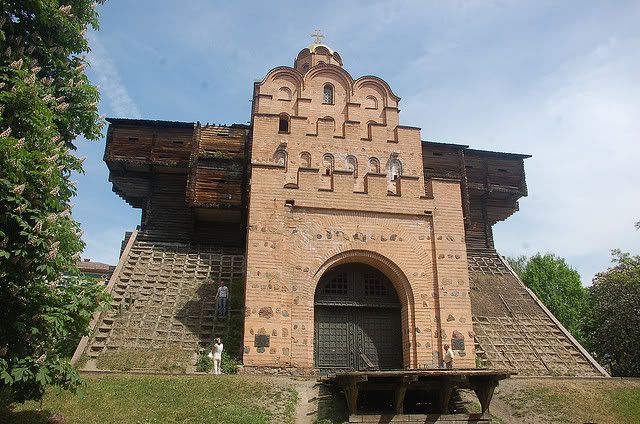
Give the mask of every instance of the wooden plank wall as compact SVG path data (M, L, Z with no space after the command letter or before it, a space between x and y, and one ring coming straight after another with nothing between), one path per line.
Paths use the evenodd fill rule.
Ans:
M158 173L153 175L151 196L146 206L142 228L147 235L152 235L157 240L182 241L187 241L192 238L194 226L194 211L187 206L185 200L186 182L187 178L186 174L162 174Z
M497 222L505 219L518 210L518 199L527 194L524 172L523 158L515 155L469 150L465 146L436 143L423 143L423 166L426 186L430 178L446 178L460 181L465 218L467 247L474 250L483 249L494 249L492 226Z
M246 170L245 162L245 147L247 140L247 128L242 128L215 126L204 126L196 128L197 140L197 145L192 156L191 165L189 187L187 199L191 206L215 208L241 208L243 203L243 183Z

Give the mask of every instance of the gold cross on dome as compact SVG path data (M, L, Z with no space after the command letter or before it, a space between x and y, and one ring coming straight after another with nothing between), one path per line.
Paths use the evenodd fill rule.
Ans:
M322 43L322 39L325 37L319 29L317 29L312 33L311 32L310 36L315 37L314 43L316 44L320 44Z

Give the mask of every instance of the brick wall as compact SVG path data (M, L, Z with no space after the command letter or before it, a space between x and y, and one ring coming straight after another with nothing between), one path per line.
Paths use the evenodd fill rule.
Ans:
M420 129L399 126L398 100L385 82L375 77L364 77L355 81L338 65L319 64L303 75L290 68L276 68L255 86L251 162L252 166L247 245L245 344L244 363L248 366L276 366L313 367L314 321L314 296L316 284L326 271L340 264L352 262L366 263L384 272L394 285L402 304L401 310L404 366L408 368L437 366L443 344L456 337L465 341L463 350L457 351L456 367L471 367L475 365L469 292L469 282L459 181L433 180L424 185ZM327 83L334 88L334 104L323 104L323 89ZM255 335L270 335L270 347L255 348ZM288 131L278 132L281 117L289 121Z

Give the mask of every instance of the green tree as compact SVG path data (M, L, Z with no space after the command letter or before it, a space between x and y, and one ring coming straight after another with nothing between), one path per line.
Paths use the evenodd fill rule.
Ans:
M517 257L506 257L507 261L515 273L522 279L525 270L529 259L526 255L522 255Z
M613 376L640 376L640 351L638 347L640 343L640 256L633 256L628 253L624 253L619 250L613 250L612 255L613 268L596 275L589 290L589 299L591 306L591 314L588 329L593 342L592 348L601 363L608 367Z
M74 139L80 135L93 140L100 138L102 124L97 112L98 92L85 75L86 60L83 55L89 48L84 34L88 26L97 28L97 14L94 0L2 0L0 7L0 397L18 402L41 397L47 384L66 389L75 389L81 384L78 374L71 366L68 357L61 353L68 339L85 334L93 312L104 296L96 285L82 282L76 278L62 279L63 272L77 272L75 263L84 245L80 238L80 227L70 216L70 200L76 191L71 179L73 172L82 172L82 161L71 153Z
M522 280L536 295L572 335L582 343L589 345L584 333L582 324L589 307L587 296L587 290L582 286L579 273L567 264L564 259L552 254L536 254L527 260L520 274Z

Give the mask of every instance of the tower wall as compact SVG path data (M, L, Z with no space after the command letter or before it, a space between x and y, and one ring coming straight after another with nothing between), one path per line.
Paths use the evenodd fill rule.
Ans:
M398 99L385 82L375 77L364 77L355 81L339 65L319 64L304 74L290 68L276 68L261 82L255 85L252 121L251 181L248 219L244 354L244 366L314 367L314 297L317 282L328 269L343 263L366 263L384 272L394 285L402 303L403 361L405 368L439 367L442 345L456 339L456 367L471 367L475 365L468 275L460 182L441 179L424 180L420 129L399 125ZM334 88L332 103L324 102L327 83ZM284 132L281 124L282 118L290 123ZM268 346L263 345L268 335Z

